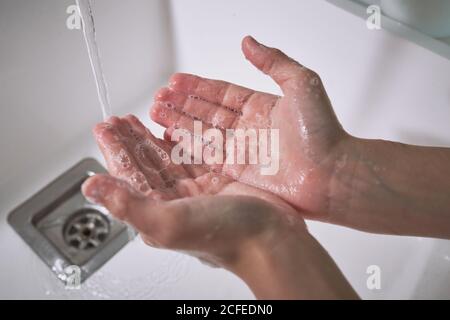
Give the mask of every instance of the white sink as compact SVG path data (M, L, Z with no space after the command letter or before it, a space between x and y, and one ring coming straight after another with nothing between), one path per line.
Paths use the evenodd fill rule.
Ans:
M320 73L343 125L352 133L361 137L390 139L409 143L450 146L450 61L385 31L368 31L364 21L324 1L302 0L263 1L253 0L210 1L196 0L154 1L94 0L99 43L110 88L113 108L116 113L135 113L161 135L162 129L148 120L147 111L155 91L175 69L223 79L262 90L279 92L272 82L247 63L240 52L240 39L247 34L253 34L257 39L280 48ZM77 161L86 157L102 159L91 138L89 128L100 119L100 112L81 33L65 29L66 8L73 1L18 1L0 2L0 34L10 45L0 55L1 75L0 140L1 144L0 183L0 298L142 298L215 299L252 298L250 291L234 276L224 271L211 269L181 254L148 248L138 240L129 244L83 285L81 290L65 290L46 267L6 223L7 213ZM361 297L369 299L392 298L450 298L450 245L449 241L372 235L320 223L310 223L310 229L335 259ZM382 273L382 290L368 290L366 269L371 265L380 266Z

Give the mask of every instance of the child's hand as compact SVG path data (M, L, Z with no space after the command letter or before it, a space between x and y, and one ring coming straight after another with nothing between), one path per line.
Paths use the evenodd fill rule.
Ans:
M226 164L215 169L234 180L268 191L280 197L311 218L324 219L330 214L330 207L335 203L341 202L339 191L345 188L334 188L333 179L336 171L344 169L346 157L351 158L352 148L347 147L346 141L352 140L341 127L333 111L332 107L318 75L294 61L278 50L266 47L258 43L251 36L243 40L243 51L247 59L259 69L272 77L285 93L283 97L255 91L232 84L185 74L175 74L171 79L168 87L160 90L151 111L152 119L167 128L165 138L169 141L175 128L182 128L192 132L194 119L202 121L205 128L216 127L222 129L253 129L266 128L279 129L280 139L280 169L276 175L261 175L260 165L232 165Z
M259 299L354 299L358 297L327 253L308 233L304 223L292 209L271 204L258 198L238 196L205 196L191 197L168 201L157 200L151 195L145 196L135 191L128 183L110 176L97 175L89 179L83 186L83 193L89 198L105 206L115 216L127 222L136 228L145 242L150 245L184 252L216 266L222 267L234 273L245 282Z
M107 122L97 125L94 131L98 143L105 157L109 171L114 177L106 175L98 175L88 180L83 187L84 195L92 201L106 206L113 215L132 224L140 233L144 240L165 248L196 252L220 261L222 266L227 266L238 254L243 245L276 233L286 221L290 221L297 231L306 232L305 224L291 207L275 196L194 165L183 166L173 164L168 157L172 146L169 142L157 139L133 115L122 118L113 117Z

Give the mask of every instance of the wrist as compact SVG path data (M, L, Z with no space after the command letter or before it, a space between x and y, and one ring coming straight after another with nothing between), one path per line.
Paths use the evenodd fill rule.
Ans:
M417 236L432 236L444 238L449 238L448 226L449 216L442 213L449 212L450 204L448 194L450 184L447 178L450 172L447 162L450 157L449 149L415 146L389 141L352 138L348 145L353 151L348 167L339 179L335 179L335 185L345 191L341 195L341 212L335 216L335 223L370 232Z
M360 179L362 159L364 158L364 152L366 141L347 134L336 148L334 165L328 189L329 191L328 198L330 199L326 221L335 224L344 224L354 212L353 211L354 202L361 186Z
M241 259L233 272L246 283L258 299L358 299L357 295L323 247L306 231L300 233L293 230L287 230L280 236L278 241L259 241L246 248L245 258Z
M329 222L360 229L366 229L365 224L376 225L377 215L375 211L380 202L386 201L393 198L393 194L390 194L390 190L385 188L383 174L386 170L386 164L383 158L390 155L382 155L387 152L386 147L387 141L363 139L357 138L349 135L341 144L339 151L330 185L330 193Z
M421 158L428 159L420 153L421 147L410 146L389 141L362 139L351 137L345 143L342 154L346 155L345 165L337 165L335 169L330 190L334 194L329 198L333 199L330 206L330 222L369 232L405 235L419 235L422 228L433 215L431 210L434 206L423 204L419 200L427 197L428 191L432 186L425 179L421 183L420 178L411 179L416 175L417 168L427 168L427 163ZM418 230L411 229L412 224L417 226ZM436 203L436 201L429 201L429 203ZM408 219L404 219L407 215Z
M302 252L301 246L308 246L311 237L307 231L303 231L297 234L291 230L287 230L283 233L280 231L277 235L261 237L248 242L240 250L239 257L229 269L246 283L258 299L296 299L300 298L297 291L301 288L292 285L292 278L295 276L293 271L297 268L294 261L298 260Z

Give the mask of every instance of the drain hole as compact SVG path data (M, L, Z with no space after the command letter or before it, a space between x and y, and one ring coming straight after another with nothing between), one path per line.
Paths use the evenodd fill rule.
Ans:
M95 222L95 226L98 227L102 227L103 226L101 222L102 221L96 220Z
M86 237L90 237L91 235L91 230L87 228L85 228L84 230L83 228L82 235Z
M104 233L100 234L97 236L97 238L98 240L102 242L104 241L107 235Z
M106 239L109 234L110 230L109 222L105 216L100 212L93 209L83 209L83 210L76 212L68 221L64 227L64 239L67 244L72 247L79 250L88 250L96 248Z
M95 247L92 243L88 242L90 243L87 243L85 249L91 249Z
M72 235L76 233L77 232L77 228L76 228L73 226L71 226L68 232L69 235Z
M79 247L80 243L78 240L74 239L70 241L70 245L74 247Z

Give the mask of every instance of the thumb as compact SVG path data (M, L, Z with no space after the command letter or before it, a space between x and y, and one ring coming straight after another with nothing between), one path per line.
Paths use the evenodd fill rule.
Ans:
M253 65L264 73L270 76L280 87L285 95L297 90L306 77L314 77L316 76L313 71L309 70L288 56L278 49L268 47L258 42L251 36L246 36L242 42L242 50L247 60L249 60Z
M154 192L147 197L145 197L132 188L132 186L123 180L107 175L98 174L86 180L82 186L82 192L87 199L92 202L104 206L115 217L120 220L125 221L131 224L139 230L141 226L145 226L153 224L151 220L152 216L148 214L148 208L149 202L156 204Z
M82 192L89 201L102 205L115 217L130 224L140 233L143 240L150 245L172 249L198 248L198 241L210 226L209 221L210 215L206 214L211 203L205 203L199 199L183 199L165 202L156 200L161 198L161 194L154 190L148 196L144 196L137 192L127 182L108 175L97 175L86 180L82 187Z

